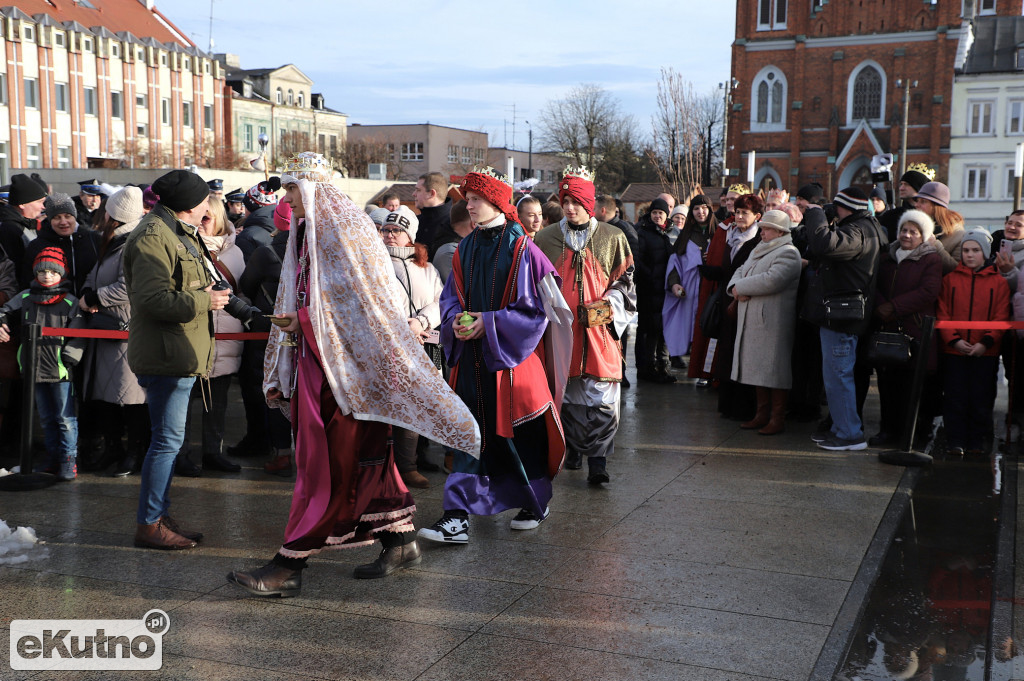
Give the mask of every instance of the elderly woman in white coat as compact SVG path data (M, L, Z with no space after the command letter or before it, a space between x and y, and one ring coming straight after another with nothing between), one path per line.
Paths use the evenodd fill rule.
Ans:
M397 210L389 212L379 230L394 266L398 285L407 311L407 320L413 334L423 343L430 338L432 330L437 328L441 322L439 300L444 285L437 271L429 261L426 246L414 243L419 221L409 207L400 206ZM408 430L393 426L394 457L402 479L408 487L425 488L430 487L429 480L417 470L417 445L420 435Z
M105 454L95 461L88 462L82 470L103 470L112 462L117 462L114 476L127 476L139 467L148 448L150 424L145 392L128 366L126 341L118 339L95 339L90 341L83 362L83 401L93 403L105 439ZM104 215L98 229L101 235L98 261L86 278L79 302L80 309L88 315L88 328L115 331L126 330L131 314L123 270L122 252L127 237L146 213L143 201L143 191L137 187L124 187L106 200ZM127 433L127 448L122 439Z
M791 355L795 331L797 290L802 266L800 253L792 243L790 218L781 210L766 211L759 223L762 241L754 249L747 260L728 282L727 289L738 302L737 334L731 379L735 382L756 386L757 410L754 419L740 425L746 429L759 429L759 434L772 435L784 430L787 396L792 382Z
M217 339L214 345L214 359L208 382L201 379L196 382L191 398L201 397L208 406L202 413L202 467L197 466L188 456L190 440L191 418L186 419L186 436L176 461L175 473L190 477L198 477L203 469L227 472L238 472L242 467L222 455L228 391L232 376L240 369L243 341ZM215 280L224 279L235 295L241 297L238 284L245 267L243 252L235 243L236 234L235 225L228 220L222 201L211 198L210 206L199 227L199 233L212 259L206 262ZM216 310L213 316L215 334L244 332L243 324L224 310ZM208 384L208 394L202 394Z

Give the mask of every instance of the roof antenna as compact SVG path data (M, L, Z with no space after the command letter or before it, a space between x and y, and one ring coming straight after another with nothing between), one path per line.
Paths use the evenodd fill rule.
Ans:
M213 55L214 49L213 26L214 15L214 4L215 0L210 0L210 7L209 30L209 53Z

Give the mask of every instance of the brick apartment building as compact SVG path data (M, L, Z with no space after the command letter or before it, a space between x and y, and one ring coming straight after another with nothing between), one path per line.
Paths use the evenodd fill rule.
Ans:
M897 81L910 82L907 139L907 163L923 162L937 169L937 179L947 180L950 154L950 120L954 71L958 50L965 50L966 26L974 16L993 15L1021 16L1022 0L737 0L736 33L732 54L733 91L729 117L727 164L734 181L747 179L748 152L755 151L755 186L781 186L792 190L809 181L819 181L830 194L849 184L870 187L869 162L874 154L900 151L904 94Z

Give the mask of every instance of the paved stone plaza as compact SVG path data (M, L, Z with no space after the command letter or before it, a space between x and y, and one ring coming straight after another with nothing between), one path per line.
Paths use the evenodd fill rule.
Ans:
M623 419L609 486L588 488L584 471L566 471L557 476L550 517L534 532L512 532L507 526L515 512L471 520L471 542L464 546L427 546L422 564L382 580L358 581L351 578L352 567L374 559L379 547L328 552L310 561L300 598L256 600L224 580L229 570L262 566L280 545L292 484L263 474L258 461L245 460L242 475L210 474L197 479L175 478L172 490L174 516L207 535L199 549L169 553L132 548L138 480L81 475L77 481L34 492L0 492L0 517L10 525L31 525L46 543L47 558L0 569L0 630L14 619L137 619L154 607L170 613L162 670L147 672L13 672L6 651L0 657L0 679L295 679L410 680L639 679L691 680L809 679L904 469L878 464L875 451L831 453L816 449L808 439L814 424L792 424L783 436L761 437L717 416L714 397L684 381L675 385L642 384L624 392ZM444 474L434 473L430 490L415 490L418 527L439 517ZM242 428L240 407L227 441L236 442Z

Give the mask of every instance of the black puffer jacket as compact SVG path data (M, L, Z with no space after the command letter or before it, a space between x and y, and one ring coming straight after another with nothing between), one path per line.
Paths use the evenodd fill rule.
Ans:
M446 243L462 241L452 229L450 215L453 204L450 198L446 198L445 202L437 206L421 208L418 218L418 227L415 241L428 247L429 258L432 259L438 248Z
M635 277L637 292L638 310L643 311L660 313L664 302L665 290L665 280L668 262L673 252L673 248L667 234L645 216L637 224L637 247L634 257L636 272Z
M24 261L25 246L28 241L26 233L36 233L38 220L24 218L15 208L9 205L0 205L0 246L15 266L20 288L27 288L31 279L23 279L22 265Z
M271 244L272 234L276 228L273 221L274 212L277 204L261 207L245 218L243 232L236 237L235 243L243 253L243 259L247 262L253 253L258 247Z
M281 273L282 263L286 250L289 232L281 231L274 236L270 244L256 249L248 260L244 271L238 282L239 291L265 314L273 314ZM270 322L261 316L254 320L251 327L253 331L265 331L270 329Z
M622 231L625 235L631 251L635 259L638 249L638 236L636 228L629 222L616 217L608 222Z
M867 331L871 317L871 308L881 251L889 244L884 228L866 211L858 211L839 221L834 227L829 224L823 210L817 207L809 207L804 216L811 272L802 316L808 321L835 331L859 335ZM860 291L867 299L866 319L859 321L829 322L825 319L825 299L836 294Z

